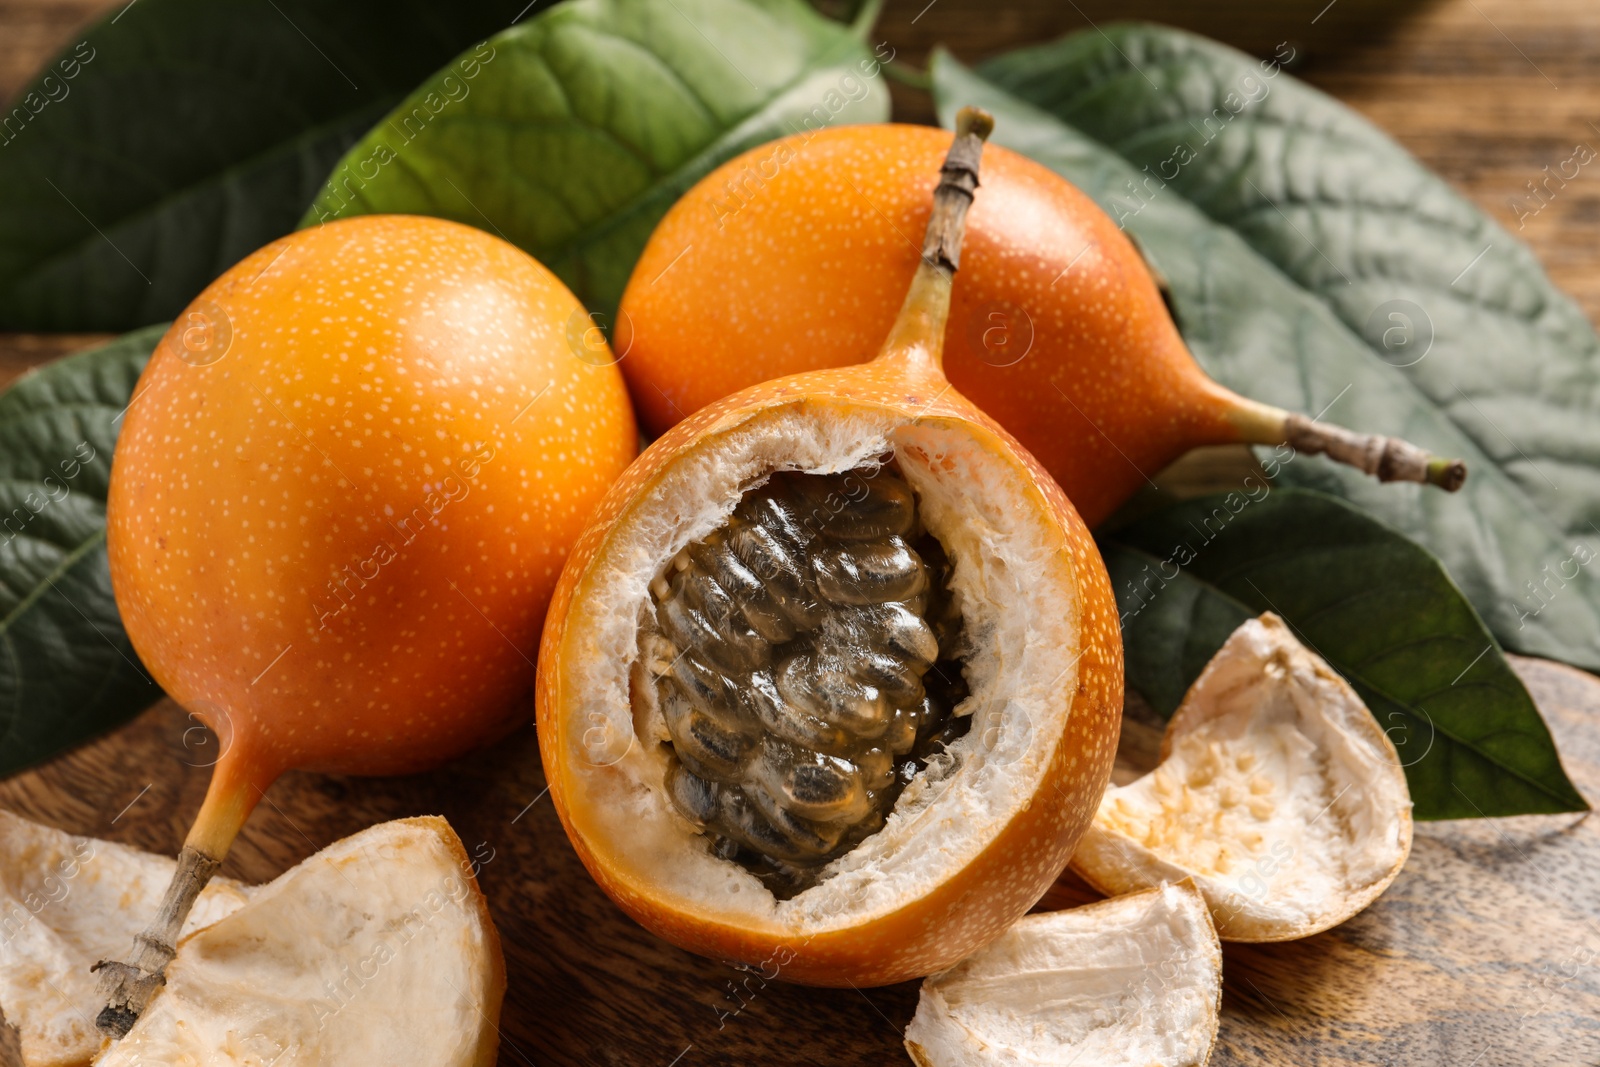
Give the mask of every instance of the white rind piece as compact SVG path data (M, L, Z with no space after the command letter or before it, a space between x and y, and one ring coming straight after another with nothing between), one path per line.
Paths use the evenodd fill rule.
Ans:
M1305 937L1345 921L1372 902L1398 876L1412 841L1411 800L1395 748L1356 693L1325 662L1298 642L1280 618L1268 612L1235 631L1196 680L1169 724L1158 768L1135 782L1106 791L1095 821L1073 856L1072 867L1104 893L1117 894L1188 877L1205 897L1223 940L1276 941Z
M327 847L255 892L246 906L181 941L161 990L127 1036L95 1062L103 1067L188 1063L201 1067L303 1067L326 1064L425 1064L431 1067L489 1067L495 1059L505 974L497 935L459 839L442 818L428 817L382 823Z
M102 1043L92 1022L101 1006L96 977L89 969L99 960L124 958L134 937L155 913L176 865L174 860L116 843L72 835L0 810L0 1007L8 1024L19 1029L24 1067L79 1067L90 1062ZM228 878L215 878L201 894L185 923L185 934L211 924L243 906L253 889Z
M987 1067L994 1064L1089 1067L1200 1067L1207 1062L1217 1033L1221 984L1220 944L1203 897L1186 882L1138 892L1070 910L1025 916L998 940L946 972L926 980L904 1043L917 1067Z

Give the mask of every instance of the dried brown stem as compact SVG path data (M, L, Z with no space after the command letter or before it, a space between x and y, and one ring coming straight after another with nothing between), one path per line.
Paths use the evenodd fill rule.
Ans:
M921 368L920 373L934 372L942 380L939 367L950 302L953 275L957 269L967 213L978 185L978 169L984 141L993 128L993 119L985 112L968 106L958 113L954 140L941 169L940 179L933 193L933 203L919 264L900 311L878 358Z
M978 172L984 142L993 129L993 117L976 107L963 107L957 114L954 140L941 169L941 177L933 195L933 208L925 235L922 257L925 262L953 273L959 268L959 258L967 213L979 183Z
M92 969L101 973L99 991L106 1002L96 1019L97 1028L112 1039L120 1039L127 1034L165 980L165 968L174 956L176 939L197 898L220 865L220 860L187 845L180 852L178 863L157 915L146 929L135 937L133 963L101 960Z
M1399 438L1359 433L1334 425L1318 422L1299 414L1289 414L1284 422L1283 441L1301 453L1321 453L1338 462L1352 466L1383 481L1404 481L1428 483L1452 492L1458 490L1466 479L1467 471L1464 461L1436 457L1419 447Z

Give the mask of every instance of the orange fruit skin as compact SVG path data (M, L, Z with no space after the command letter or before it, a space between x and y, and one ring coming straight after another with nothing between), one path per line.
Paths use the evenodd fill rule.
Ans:
M110 570L118 606L135 649L166 692L217 731L224 751L212 792L264 784L289 767L358 774L402 773L437 764L500 734L523 714L543 615L568 550L606 489L636 453L636 431L619 371L578 358L566 338L579 303L551 273L512 245L470 227L422 217L372 216L300 231L254 253L215 281L165 335L140 379L114 455L108 510Z
M837 126L757 148L713 171L678 202L655 230L624 293L618 334L625 375L645 427L658 433L717 398L764 380L812 369L856 364L874 356L898 309L905 279L914 267L949 133L923 126ZM1026 446L1058 481L1092 528L1156 473L1191 447L1240 439L1226 415L1239 400L1204 375L1185 346L1137 249L1091 199L1050 170L1001 147L985 149L980 190L971 209L945 341L944 366L950 381Z
M1036 903L1059 875L1095 813L1110 776L1119 734L1123 692L1123 660L1117 609L1107 574L1088 529L1055 482L1007 431L947 385L937 370L923 377L881 363L798 375L756 386L703 407L653 443L612 488L572 552L554 595L541 646L537 706L541 753L555 808L581 860L602 888L636 921L669 942L703 956L758 968L764 975L811 986L890 985L943 970L997 936ZM581 653L569 636L597 563L603 567L608 537L618 520L646 498L673 457L704 445L756 413L797 405L821 420L884 409L920 424L961 425L995 454L1009 455L1030 473L1037 494L1017 504L1048 512L1062 529L1062 551L1077 579L1075 592L1081 611L1079 675L1069 717L1031 804L1015 816L970 865L929 893L876 920L826 934L800 936L752 929L683 912L654 895L649 877L635 876L586 836L574 775L612 773L608 769L582 765L566 743L569 708L576 696L563 671L567 657Z

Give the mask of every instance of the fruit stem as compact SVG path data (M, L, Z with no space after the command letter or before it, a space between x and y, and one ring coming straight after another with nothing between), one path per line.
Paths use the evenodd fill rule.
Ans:
M933 206L925 234L921 258L902 307L877 358L898 361L934 370L941 365L945 328L949 311L953 276L957 271L966 218L978 184L978 171L984 142L993 128L993 117L976 107L964 107L957 113L954 140L941 168L940 179L933 193Z
M1462 488L1468 472L1463 460L1440 458L1401 438L1359 433L1336 425L1313 420L1301 414L1240 398L1240 403L1229 415L1245 444L1288 445L1302 454L1324 454L1330 459L1358 469L1383 481L1407 481L1431 484L1452 492Z
M953 143L941 168L941 178L933 193L933 209L925 234L922 256L923 263L952 277L959 266L959 254L964 234L965 220L979 182L978 173L984 142L993 129L994 117L981 109L969 106L961 108L956 117Z
M868 34L876 23L886 0L865 0L852 16L850 23L850 31L859 40L865 40Z
M251 775L226 755L218 763L201 808L185 840L184 846L220 858L225 855L267 786L277 775Z
M165 969L175 955L178 935L197 898L218 869L231 844L262 793L255 778L225 755L216 768L202 807L179 855L177 866L155 917L141 933L135 936L131 962L100 960L91 970L101 972L99 992L105 1002L95 1021L101 1033L116 1040L126 1036L165 980Z
M101 972L99 991L106 1001L96 1019L96 1025L102 1034L118 1040L126 1036L155 993L165 982L164 969L174 956L176 939L193 904L222 861L185 845L180 852L177 867L156 916L143 932L135 936L132 963L101 960L91 970Z

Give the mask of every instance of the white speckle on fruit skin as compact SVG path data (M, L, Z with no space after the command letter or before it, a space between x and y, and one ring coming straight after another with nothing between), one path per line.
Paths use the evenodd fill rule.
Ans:
M564 323L580 306L556 279L525 254L481 231L433 219L376 215L303 231L247 257L201 297L225 311L233 336L224 357L201 367L184 361L164 342L152 359L122 426L109 508L108 541L118 597L134 647L168 691L192 709L225 709L237 745L265 764L354 771L401 769L447 758L532 710L515 704L531 688L540 624L561 563L594 505L636 451L636 433L619 372L579 361L568 347Z

